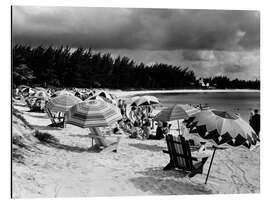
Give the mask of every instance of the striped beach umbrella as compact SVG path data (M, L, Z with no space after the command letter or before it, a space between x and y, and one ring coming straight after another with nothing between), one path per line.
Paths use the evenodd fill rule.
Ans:
M69 109L70 110L66 112L66 119L67 123L75 125L83 128L102 127L108 126L116 122L122 118L121 114L118 108L113 105L101 100L90 100L88 101L82 102L75 105Z
M48 109L53 112L65 112L69 110L72 106L82 101L81 99L72 95L61 95L54 98L47 102L46 107Z
M159 121L171 121L176 120L185 119L194 114L199 112L201 111L197 109L192 106L184 104L177 104L171 107L165 108L158 113L155 117L154 120Z
M207 177L205 183L207 183L207 181L214 156L217 148L215 145L226 145L234 147L243 147L248 149L252 149L260 141L258 136L249 124L242 119L238 114L230 113L222 111L214 110L210 110L206 111L202 111L190 117L189 119L185 120L186 126L192 130L196 130L197 134L204 139L210 141L214 143L214 150L208 172Z
M158 113L154 118L155 121L172 121L177 120L178 122L178 128L180 134L180 127L179 120L181 119L185 119L194 114L200 112L199 110L190 105L182 104L178 104L171 107L165 108Z

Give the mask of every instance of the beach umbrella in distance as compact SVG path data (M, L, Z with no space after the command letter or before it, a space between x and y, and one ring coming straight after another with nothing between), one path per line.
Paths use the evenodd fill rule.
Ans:
M102 92L98 92L97 95L98 95L111 100L113 99L111 95L107 92L105 91L100 91Z
M190 105L184 104L178 104L171 107L165 108L158 113L154 118L155 121L172 121L177 120L179 133L180 135L180 127L179 120L181 119L185 119L194 114L199 112L201 111L197 109Z
M53 112L65 112L71 108L74 105L82 101L81 99L72 95L61 95L54 98L47 102L46 107L48 109Z
M41 87L36 87L33 89L36 89L38 91L45 91L46 93L46 89Z
M158 99L154 96L142 96L132 102L131 105L132 106L136 106L149 105L158 104L160 103Z
M213 160L215 153L218 148L216 145L220 146L221 145L225 145L233 147L243 147L247 149L253 149L257 144L260 141L258 136L249 124L241 118L238 114L230 113L222 111L214 110L209 110L207 111L202 111L191 116L185 121L187 127L194 130L195 129L197 133L200 137L213 143L214 143L214 149L210 164L207 175L205 183L206 185L210 171Z
M44 99L45 100L49 98L49 96L46 92L42 91L37 91L37 92L30 96L30 97L34 97L40 99Z
M111 104L101 100L88 100L90 101L85 101L77 104L71 107L66 113L66 119L67 123L75 125L83 128L102 127L108 126L116 122L122 118L121 114L118 108Z
M66 90L59 90L61 91L57 91L50 97L55 97L63 95L67 95L74 96L72 93Z
M24 88L22 88L21 91L23 94L29 94L27 95L33 94L37 91L36 90L32 88L28 87Z
M130 98L131 104L135 101L141 97L139 96L134 96Z

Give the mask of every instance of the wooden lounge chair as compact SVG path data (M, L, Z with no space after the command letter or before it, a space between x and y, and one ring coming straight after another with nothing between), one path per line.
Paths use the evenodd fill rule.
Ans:
M168 146L168 151L164 150L163 151L164 153L168 153L170 157L170 163L165 166L163 170L168 170L175 169L175 168L183 170L189 172L189 177L192 177L199 173L201 175L203 171L203 167L208 158L209 157L203 157L201 161L198 161L198 159L199 158L193 157L191 156L191 152L189 144L189 142L182 136L175 137L170 134L166 136L167 148ZM192 161L197 161L196 164Z

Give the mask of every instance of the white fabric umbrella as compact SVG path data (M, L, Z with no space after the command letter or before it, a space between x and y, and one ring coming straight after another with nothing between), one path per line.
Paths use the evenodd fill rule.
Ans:
M156 97L152 96L143 96L139 98L132 102L131 106L138 106L147 105L158 104L160 103L158 99Z

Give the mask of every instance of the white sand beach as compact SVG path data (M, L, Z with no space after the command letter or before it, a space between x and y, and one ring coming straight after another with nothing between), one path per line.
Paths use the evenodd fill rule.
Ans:
M29 128L17 117L13 116L13 124L12 126L13 136L19 136L29 148L27 149L23 147L17 150L24 157L22 163L13 160L13 169L12 173L13 185L12 197L17 198L50 197L81 197L100 196L155 195L208 194L257 193L260 191L260 149L257 148L251 152L241 148L234 148L223 150L217 150L207 185L204 184L211 157L209 157L205 165L203 174L190 178L184 172L176 171L162 171L163 167L169 162L169 156L161 151L166 148L165 140L145 140L131 139L123 134L117 153L109 152L103 152L99 153L88 148L91 146L91 138L87 137L88 129L84 129L71 125L66 125L65 129L48 127L50 121L45 113L39 113L27 112L28 108L17 102L14 107L20 111L20 115L35 129L41 132L47 132L59 140L59 143L53 144L47 144L41 142L33 136L34 130ZM176 123L173 123L173 128L176 128Z

